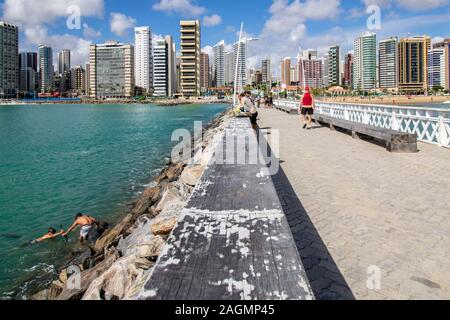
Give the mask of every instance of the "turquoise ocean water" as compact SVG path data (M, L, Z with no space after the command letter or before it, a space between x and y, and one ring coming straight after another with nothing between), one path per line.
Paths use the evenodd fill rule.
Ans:
M159 107L150 105L34 105L30 106L0 106L0 298L19 297L55 272L77 245L74 233L68 244L60 239L37 245L25 245L28 241L45 233L50 225L58 229L63 225L66 229L77 212L87 212L113 224L125 213L128 204L163 167L175 142L170 142L172 132L179 128L193 130L193 121L202 121L206 124L225 109L227 105L196 105L172 107Z

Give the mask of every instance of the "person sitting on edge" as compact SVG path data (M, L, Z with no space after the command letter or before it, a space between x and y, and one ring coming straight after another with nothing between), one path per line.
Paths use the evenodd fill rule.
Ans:
M75 218L75 220L71 227L65 232L61 235L66 236L71 232L78 226L80 226L81 227L80 232L80 243L84 243L82 242L89 239L89 235L92 230L95 226L99 227L99 224L96 219L90 216L84 215L80 213L78 213Z
M251 114L250 119L253 129L256 131L258 127L257 123L258 113L258 112L254 104L251 99L251 95L252 95L250 91L247 91L243 94L245 94L245 97L243 99L243 103L245 106L248 112Z
M53 239L60 236L64 234L64 230L61 230L61 231L57 233L55 228L49 227L48 232L48 233L39 238L32 241L30 242L33 243L39 243L48 240Z

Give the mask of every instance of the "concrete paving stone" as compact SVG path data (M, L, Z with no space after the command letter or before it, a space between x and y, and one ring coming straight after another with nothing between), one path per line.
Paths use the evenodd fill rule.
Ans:
M287 179L279 175L273 177L278 194L284 199L284 208L298 248L308 257L303 257L305 267L316 281L327 274L328 268L322 268L324 255L329 254L339 274L357 299L450 299L450 238L448 234L450 205L448 172L450 172L450 150L419 142L420 153L414 154L391 154L378 145L362 140L354 140L348 135L326 129L306 131L302 130L298 118L272 109L260 109L260 126L280 129L280 146L279 157L284 161L281 165L282 173ZM385 290L375 291L366 289L368 265L377 265L383 270L382 282ZM434 289L420 282L410 280L413 275L439 284L442 289ZM319 297L342 297L326 288L321 292L314 292ZM319 249L326 244L328 252Z

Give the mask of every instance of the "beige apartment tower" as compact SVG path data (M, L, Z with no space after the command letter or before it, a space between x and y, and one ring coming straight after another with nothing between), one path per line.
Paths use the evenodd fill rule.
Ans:
M427 36L423 36L419 37L402 38L399 42L398 54L399 58L399 89L401 92L408 93L427 92L428 88L428 75L427 71L428 57L428 52L431 48L431 38Z
M288 56L281 61L281 84L284 85L288 86L291 85L291 60Z
M201 94L201 68L200 64L201 48L201 40L200 20L181 20L180 25L181 53L180 71L181 75L181 95L185 97L200 96Z
M134 94L134 47L131 45L126 45L114 41L110 41L104 44L90 46L89 61L90 68L89 73L89 92L91 97L103 99L108 98L131 98Z
M209 71L210 67L209 60L209 55L206 53L202 52L200 61L201 69L200 67L201 73L200 82L201 92L203 93L208 91L210 80Z

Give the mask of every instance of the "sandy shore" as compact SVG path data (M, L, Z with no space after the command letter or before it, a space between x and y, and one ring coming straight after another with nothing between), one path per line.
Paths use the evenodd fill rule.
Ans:
M23 105L38 105L61 104L69 104L67 105L76 104L85 104L90 105L94 104L101 105L107 105L116 104L120 105L125 104L151 104L159 106L175 106L179 105L202 104L216 104L221 103L226 104L231 103L231 100L221 99L185 99L181 98L179 99L169 99L147 100L120 99L114 100L100 100L84 99L77 101L44 100L29 101L11 100L0 100L0 106Z
M318 100L326 102L340 102L353 103L376 104L403 105L424 104L439 103L443 103L450 100L450 96L386 96L384 97L368 97L364 98L360 97L342 97L324 98L326 97L317 98Z

